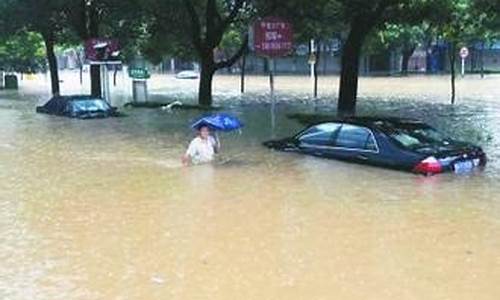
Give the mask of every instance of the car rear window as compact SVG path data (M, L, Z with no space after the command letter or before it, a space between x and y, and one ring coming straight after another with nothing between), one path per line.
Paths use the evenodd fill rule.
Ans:
M417 124L419 125L403 126L393 127L388 130L388 134L405 148L414 150L428 147L432 146L436 146L449 145L449 140L443 135L431 127L427 126L424 124Z

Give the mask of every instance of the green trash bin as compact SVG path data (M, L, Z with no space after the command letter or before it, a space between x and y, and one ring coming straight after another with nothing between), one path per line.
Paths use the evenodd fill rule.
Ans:
M16 75L5 75L4 80L4 88L7 89L18 89L18 80Z

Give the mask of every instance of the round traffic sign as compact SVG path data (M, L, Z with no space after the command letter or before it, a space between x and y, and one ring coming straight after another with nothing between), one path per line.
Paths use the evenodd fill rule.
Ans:
M469 51L467 47L462 47L460 50L460 57L463 59L467 58L469 55Z

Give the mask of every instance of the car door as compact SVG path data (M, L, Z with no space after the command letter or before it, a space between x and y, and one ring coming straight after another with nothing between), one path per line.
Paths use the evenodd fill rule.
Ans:
M296 138L300 152L307 154L318 156L330 156L333 149L333 140L341 125L337 123L324 123L317 125L313 126L301 133Z
M365 127L348 124L343 124L342 126L336 135L333 143L334 149L332 157L344 160L353 161L363 163L369 163L371 164L376 163L377 157L379 150L377 142L371 130Z

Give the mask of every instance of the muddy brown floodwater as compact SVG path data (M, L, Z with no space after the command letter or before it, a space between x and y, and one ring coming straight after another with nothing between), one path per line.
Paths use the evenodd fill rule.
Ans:
M492 95L486 90L484 98L475 94L454 107L438 102L403 99L393 85L384 97L364 98L359 103L359 114L381 114L421 118L448 134L482 145L491 160L483 172L465 175L446 174L427 178L405 173L297 155L271 152L261 146L261 141L290 134L302 126L285 116L294 112L332 112L332 105L327 97L310 104L288 100L301 97L284 93L278 96L273 127L268 97L256 94L243 97L217 95L218 103L243 120L246 126L242 133L223 134L223 156L213 165L183 168L179 159L192 135L187 125L198 112L126 109L127 118L82 121L34 114L34 106L47 97L34 88L23 88L19 94L0 90L0 300L107 299L410 299L497 300L500 293L500 102L490 101Z

